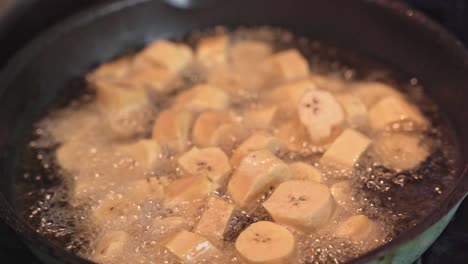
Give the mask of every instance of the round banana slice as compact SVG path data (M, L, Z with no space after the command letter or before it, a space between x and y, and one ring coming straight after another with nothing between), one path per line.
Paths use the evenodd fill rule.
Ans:
M219 148L214 147L201 149L194 147L189 151L185 153L178 159L178 163L187 174L192 175L196 175L203 176L207 177L210 181L217 183L222 183L226 178L231 171L231 166L230 166L228 158L224 152Z
M247 263L265 264L282 263L291 263L295 250L295 240L293 234L285 228L272 222L266 221L261 221L252 224L240 234L235 243L235 247L238 252Z
M343 110L340 105L332 94L326 91L316 90L310 90L303 95L298 105L298 112L300 120L308 130L310 139L315 143L323 142L331 136L334 128L339 126L344 120L344 115Z
M416 167L428 157L429 153L429 147L423 144L421 138L417 135L411 134L398 133L394 134L385 134L380 136L376 141L374 147L377 156L380 162L385 166L399 171L411 169Z
M332 214L334 209L334 201L327 186L322 184L316 183L311 181L297 180L293 180L281 183L268 200L263 203L263 207L268 211L274 220L278 223L291 226L303 230L312 230L323 225L328 221Z
M336 236L342 238L347 238L353 240L360 240L370 235L374 227L374 223L368 217L364 215L354 215L349 218L339 225L335 232Z

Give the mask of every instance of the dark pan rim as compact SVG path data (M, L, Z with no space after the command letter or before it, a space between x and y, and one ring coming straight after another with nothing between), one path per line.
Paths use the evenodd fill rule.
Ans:
M6 88L17 74L24 68L25 64L44 48L62 35L87 24L100 17L105 16L129 7L148 2L153 0L123 0L118 2L101 4L76 14L49 29L23 48L9 60L0 73L0 80L3 80L3 88L0 88L0 96L4 94ZM466 176L468 164L463 164L456 186L442 202L439 209L435 210L418 224L393 240L349 262L350 263L365 263L373 259L383 257L406 242L410 241L434 224L465 197L468 187L468 180ZM403 2L392 0L362 0L362 2L378 6L389 11L393 14L402 18L409 23L417 25L419 30L426 31L435 36L445 49L450 50L468 66L468 52L460 41L439 24L420 12L413 9ZM0 216L17 233L34 247L36 246L44 253L61 260L73 263L93 263L88 260L69 252L59 245L44 238L15 213L4 197L0 193Z

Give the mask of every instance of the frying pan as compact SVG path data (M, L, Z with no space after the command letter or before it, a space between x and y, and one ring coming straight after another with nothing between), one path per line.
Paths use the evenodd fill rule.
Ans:
M279 26L304 36L325 41L339 47L345 47L416 77L423 82L427 93L442 109L450 123L455 134L459 155L457 162L457 175L453 189L445 190L439 206L418 224L388 243L350 262L355 263L411 263L433 242L445 227L468 191L468 178L466 174L468 159L468 121L468 111L465 98L468 98L468 54L459 42L441 27L420 13L399 2L390 0L359 1L355 0L292 0L287 2L279 0L194 1L186 0L159 1L155 0L123 0L90 9L71 18L49 30L18 53L6 66L0 74L0 208L1 216L19 235L42 260L49 263L90 263L85 260L65 250L56 243L38 235L19 215L17 204L17 180L22 167L19 156L35 122L45 115L50 106L65 97L69 98L78 93L79 87L70 84L100 62L113 58L129 49L142 46L155 38L168 38L183 35L195 29L208 28L218 25L225 25L229 27L264 25Z

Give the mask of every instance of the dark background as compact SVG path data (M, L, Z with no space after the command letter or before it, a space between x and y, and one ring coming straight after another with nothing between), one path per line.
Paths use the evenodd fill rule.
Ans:
M19 49L45 29L77 11L95 4L113 1L111 0L0 0L0 67ZM444 263L463 264L468 264L468 201L465 201L447 228L434 244L417 263L430 264ZM424 12L444 26L455 35L468 47L468 0L406 0L407 3ZM35 264L39 262L7 226L0 222L0 263L28 263Z

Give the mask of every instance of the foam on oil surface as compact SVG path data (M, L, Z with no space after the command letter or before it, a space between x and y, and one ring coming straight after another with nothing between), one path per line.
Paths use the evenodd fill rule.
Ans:
M170 216L183 216L188 222L181 228L192 230L204 209L202 201L167 209L160 200L151 199L137 204L130 204L128 212L102 225L93 224L90 213L109 195L118 197L127 192L131 182L151 176L169 176L172 180L181 177L173 156L162 156L165 162L164 168L157 171L147 171L130 158L113 150L113 145L119 142L118 138L110 137L106 123L101 120L100 113L92 97L77 100L68 107L56 111L38 123L35 138L31 143L28 151L35 153L41 168L39 175L28 171L23 178L24 184L32 186L24 196L26 201L25 214L41 234L61 242L71 251L88 258L93 256L96 243L107 231L122 230L128 233L132 239L125 245L124 254L108 263L123 263L131 259L133 263L181 263L159 244L159 240L175 230L168 230L158 225L158 219ZM413 226L434 209L449 187L453 176L453 156L449 136L436 108L426 100L416 79L412 79L407 83L392 80L388 71L361 69L359 63L352 68L343 64L338 58L339 50L325 47L318 42L296 37L288 32L266 28L253 29L240 29L232 33L233 41L260 40L271 44L276 51L295 46L308 57L312 71L337 77L346 82L356 79L383 80L399 85L433 120L435 127L427 133L426 142L433 153L422 167L411 171L397 172L386 169L372 159L371 149L354 171L321 168L324 172L325 182L328 186L342 180L350 180L352 193L347 201L339 205L328 226L315 232L304 234L291 229L298 240L298 263L340 263L356 257L393 239L396 235ZM233 244L237 234L250 223L269 218L268 214L260 209L259 204L272 193L265 193L260 199L244 210L237 210L223 240L215 245L223 250L230 263L243 263L236 254ZM378 224L369 240L357 242L336 238L332 231L339 222L349 216L357 213L366 215ZM261 92L245 89L233 94L234 110L244 107L257 108L264 103ZM306 145L301 151L281 153L280 158L289 161L304 161L318 166L320 149L310 149ZM174 83L180 90L207 79L202 69L190 68ZM57 166L55 152L58 146L68 146L75 154L66 161L77 170L65 171ZM198 32L183 40L193 45L201 38L214 33ZM413 129L411 125L397 124L391 129L407 131ZM157 104L162 107L171 102L171 97L159 99ZM38 188L39 182L52 178ZM216 29L216 33L224 33L225 29ZM248 72L248 68L242 68L241 74ZM224 187L219 195L224 196ZM273 134L276 128L271 127Z

